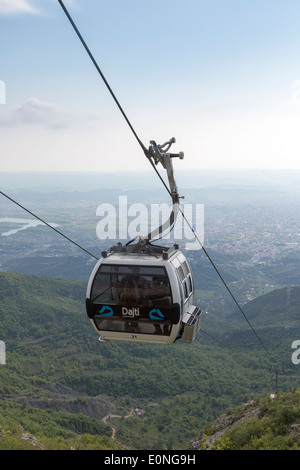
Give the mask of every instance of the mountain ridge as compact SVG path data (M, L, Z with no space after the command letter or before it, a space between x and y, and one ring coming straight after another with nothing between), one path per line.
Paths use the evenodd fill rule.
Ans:
M156 448L182 449L191 438L199 433L203 426L214 419L228 408L244 402L248 399L269 394L274 385L274 375L266 376L268 369L263 351L242 317L218 320L217 337L238 352L228 350L200 332L195 343L188 346L179 343L168 347L162 347L124 343L100 344L85 313L85 282L61 280L14 273L0 272L0 339L6 343L7 361L5 366L0 367L0 405L5 406L29 406L31 410L50 413L65 412L71 424L74 416L79 416L80 426L87 426L84 416L92 419L96 428L106 415L127 416L131 409L142 408L147 412L144 418L134 415L129 419L113 418L111 423L116 430L117 442L125 442L128 447L141 449ZM244 306L265 342L281 356L291 363L291 341L296 338L297 330L284 328L292 322L296 329L298 314L290 301L291 312L286 314L287 324L280 315L278 326L270 314L260 325L256 323L257 301ZM203 319L203 330L210 332L217 324L207 313ZM282 376L280 385L287 389L291 384ZM300 287L292 289L295 300L300 294ZM267 308L272 305L272 295L267 294ZM34 427L27 430L21 422L26 431L35 436ZM277 294L274 290L274 301L277 305ZM285 302L288 290L283 290ZM263 299L260 309L263 313Z

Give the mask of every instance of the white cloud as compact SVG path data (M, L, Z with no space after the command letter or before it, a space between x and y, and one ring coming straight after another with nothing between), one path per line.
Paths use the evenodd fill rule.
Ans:
M0 119L0 124L3 126L32 125L36 125L53 128L61 128L67 126L67 117L64 112L60 110L58 106L49 102L41 101L36 98L29 98L24 104L10 113L5 113Z
M21 14L37 14L40 12L33 6L32 1L28 0L0 0L0 15L2 14L6 15Z
M29 98L21 107L16 110L15 116L19 122L24 123L28 123L32 124L39 123L48 123L57 117L59 110L58 106L52 103L48 102L41 101L35 98Z
M9 112L9 110L0 115L0 127L7 129L8 128L14 129L27 128L41 128L52 131L58 131L64 129L72 129L77 132L80 129L93 129L99 125L99 116L90 114L85 114L62 109L54 103L43 101L37 98L28 98L25 103Z

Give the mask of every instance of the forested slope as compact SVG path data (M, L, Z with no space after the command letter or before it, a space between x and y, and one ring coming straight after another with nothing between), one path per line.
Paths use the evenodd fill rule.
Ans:
M259 395L264 397L274 389L274 374L269 372L269 365L264 351L244 320L235 313L222 321L207 314L203 319L203 332L199 333L197 341L190 345L179 343L169 346L157 346L127 343L111 343L101 344L85 313L85 283L0 272L0 339L6 343L6 365L0 366L0 404L28 406L34 409L68 413L81 416L83 429L90 430L91 423L85 423L83 416L97 420L93 424L96 430L99 423L108 414L126 416L136 407L145 408L146 414L145 418L119 419L114 420L117 440L132 447L143 448L157 448L161 446L181 448L207 424L229 407L237 405ZM272 293L245 306L247 314L276 358L291 362L291 341L297 338L297 305L300 294L300 287ZM290 389L290 380L284 377L280 381L283 389ZM280 311L275 308L279 302L278 297L284 299ZM102 433L109 436L111 429L103 427Z
M219 417L215 422L208 425L202 430L200 438L192 442L191 449L201 450L300 450L300 388L289 393L280 393L276 398L266 397L249 402L240 406L233 410L228 409L226 414Z

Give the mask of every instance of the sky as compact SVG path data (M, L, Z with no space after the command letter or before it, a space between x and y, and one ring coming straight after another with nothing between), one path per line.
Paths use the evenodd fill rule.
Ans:
M147 148L151 139L161 144L175 136L174 152L185 151L185 160L176 161L176 168L193 169L282 169L300 169L300 142L299 133L300 111L300 0L109 0L64 0L66 6L139 137ZM149 163L66 17L57 0L0 0L0 171L148 171Z

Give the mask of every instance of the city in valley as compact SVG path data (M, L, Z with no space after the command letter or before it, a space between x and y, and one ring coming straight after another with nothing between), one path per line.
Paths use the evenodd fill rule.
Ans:
M297 182L298 175L278 172L252 174L242 173L241 178L237 173L217 172L214 182L214 172L200 174L191 181L183 179L181 193L185 197L184 204L196 205L201 204L204 209L203 225L204 246L225 279L231 286L240 302L246 302L276 288L300 283L300 255L299 251L300 235L299 217L300 199L300 187ZM102 204L115 205L117 212L120 196L126 196L129 204L142 203L146 206L153 204L169 204L168 195L160 187L142 189L144 175L134 181L137 188L133 190L129 175L127 187L124 186L125 177L111 185L116 189L107 189L110 183L107 178L89 179L83 173L79 192L77 182L72 186L72 175L64 180L61 174L59 181L60 187L51 187L49 180L36 177L36 187L24 174L20 183L18 176L6 178L7 193L29 210L97 257L101 257L101 252L120 240L98 239L96 227L100 219L96 209ZM83 280L87 280L95 262L93 258L53 230L39 222L3 196L0 202L0 269L36 275ZM204 252L199 247L185 251L193 269L197 287L196 296L206 311L230 309L232 306ZM177 242L184 250L185 240L172 240L172 235L165 243ZM127 220L134 224L136 215Z

